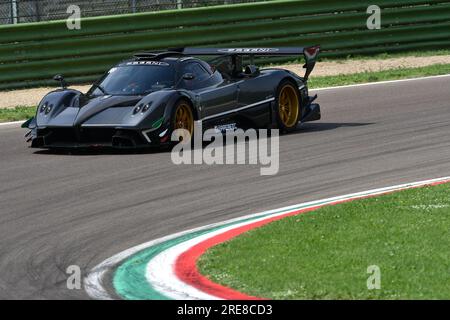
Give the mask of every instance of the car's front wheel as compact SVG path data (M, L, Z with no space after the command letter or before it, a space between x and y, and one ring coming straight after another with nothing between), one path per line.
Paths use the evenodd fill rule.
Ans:
M299 93L297 88L290 80L286 80L281 82L278 88L276 98L276 108L277 120L278 128L283 131L289 132L295 130L301 114L299 99Z
M180 100L176 105L174 109L173 120L173 130L181 129L185 130L180 133L180 138L184 141L188 140L188 134L192 137L194 129L194 119L192 110L188 102L184 100Z

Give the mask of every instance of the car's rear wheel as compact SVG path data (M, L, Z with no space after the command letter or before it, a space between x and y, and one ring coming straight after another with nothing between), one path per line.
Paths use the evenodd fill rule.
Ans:
M298 90L294 84L290 80L286 80L281 82L278 88L276 99L276 109L278 126L280 130L289 132L295 129L300 118L300 112L301 114L299 99L299 94Z
M173 122L173 130L182 129L186 131L181 132L180 137L184 142L189 139L188 135L192 137L194 129L194 119L192 110L188 102L184 100L180 100L177 104L174 109Z

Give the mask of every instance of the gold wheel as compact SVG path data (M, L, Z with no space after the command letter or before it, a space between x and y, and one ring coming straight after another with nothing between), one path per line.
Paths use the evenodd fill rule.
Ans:
M295 88L289 84L285 84L280 91L278 99L278 109L280 119L282 123L286 128L290 128L296 125L298 119L299 111L299 104L297 92Z
M174 119L174 129L183 129L189 132L190 136L192 137L194 126L193 119L193 115L192 111L190 107L187 103L183 102L181 102L176 108ZM182 136L184 141L185 140L185 136Z

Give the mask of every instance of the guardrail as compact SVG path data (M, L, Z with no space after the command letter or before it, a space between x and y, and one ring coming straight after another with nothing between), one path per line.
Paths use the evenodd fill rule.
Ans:
M51 77L60 72L72 83L90 82L120 60L137 51L187 46L288 46L321 44L323 51L322 56L329 57L388 52L450 48L450 0L345 0L299 0L294 1L276 1L237 5L145 13L82 19L80 30L68 30L65 21L23 24L12 26L0 26L0 89L5 89L52 84ZM381 7L381 30L369 30L366 24L369 14L365 11L372 3Z

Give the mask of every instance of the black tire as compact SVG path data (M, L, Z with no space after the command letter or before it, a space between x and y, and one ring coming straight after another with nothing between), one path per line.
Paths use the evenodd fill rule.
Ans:
M192 138L194 131L194 114L191 105L189 101L185 99L179 99L176 103L172 110L171 117L171 126L172 132L178 129L185 129L189 131ZM181 108L186 115L187 112L187 121L180 121L179 117L179 113Z
M297 85L292 81L287 79L280 82L276 92L275 101L274 111L278 129L282 132L292 132L297 128L298 122L301 118L301 104L300 93Z

